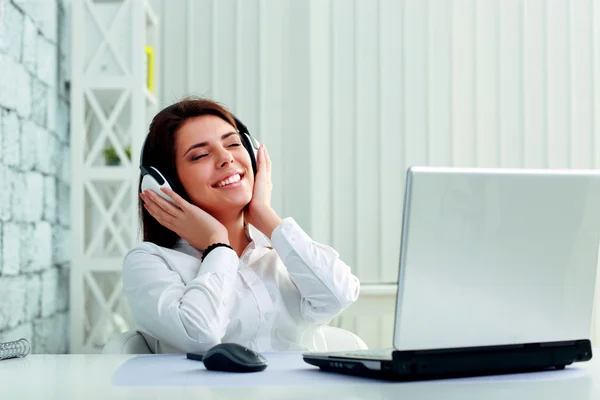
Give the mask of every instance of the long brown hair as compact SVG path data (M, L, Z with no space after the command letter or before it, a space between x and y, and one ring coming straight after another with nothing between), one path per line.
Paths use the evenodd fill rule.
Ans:
M175 151L176 147L176 133L183 123L188 119L204 115L214 115L219 117L237 128L234 119L229 111L219 103L205 98L187 97L182 100L165 108L154 117L150 125L148 135L142 155L145 166L153 166L168 176L174 190L189 202L189 198L182 185L177 174L175 161L176 157ZM143 201L140 197L138 201L139 213L142 225L143 235L143 240L168 248L173 248L179 238L177 234L163 226L154 219L143 206ZM141 192L141 186L142 174L139 181L138 192Z

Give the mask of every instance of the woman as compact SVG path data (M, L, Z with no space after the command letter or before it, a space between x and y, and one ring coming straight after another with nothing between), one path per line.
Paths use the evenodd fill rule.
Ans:
M144 240L126 255L123 262L123 283L136 325L155 353L202 352L221 342L235 342L257 351L326 350L320 329L358 298L360 285L348 266L339 259L336 251L311 239L292 218L281 219L271 207L271 162L264 144L258 149L255 175L250 154L243 145L233 117L223 106L205 99L185 99L157 113L152 122L143 155L145 164L156 166L174 181L173 190L163 189L176 206L150 190L140 193L140 209Z

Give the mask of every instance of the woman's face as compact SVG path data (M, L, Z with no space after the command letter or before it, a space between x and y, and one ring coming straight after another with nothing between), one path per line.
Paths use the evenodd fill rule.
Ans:
M247 151L242 144L240 136L230 124L217 116L205 115L189 119L183 123L176 133L176 165L178 176L192 203L196 205L212 215L226 213L240 210L250 202L253 193L254 179L250 157Z

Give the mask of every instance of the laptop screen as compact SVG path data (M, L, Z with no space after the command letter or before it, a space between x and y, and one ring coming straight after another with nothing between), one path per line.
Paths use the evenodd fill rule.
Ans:
M412 350L545 342L589 339L600 233L600 173L587 171L484 170L428 167L409 169L407 180L394 340L394 347L400 350Z

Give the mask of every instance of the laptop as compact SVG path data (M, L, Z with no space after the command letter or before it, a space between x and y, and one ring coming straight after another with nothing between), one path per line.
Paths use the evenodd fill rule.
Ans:
M329 371L397 380L414 380L560 369L575 362L588 361L592 356L590 338L600 235L600 172L575 170L481 169L423 167L411 167L407 172L404 203L393 341L392 349L340 352L304 352L303 361Z

